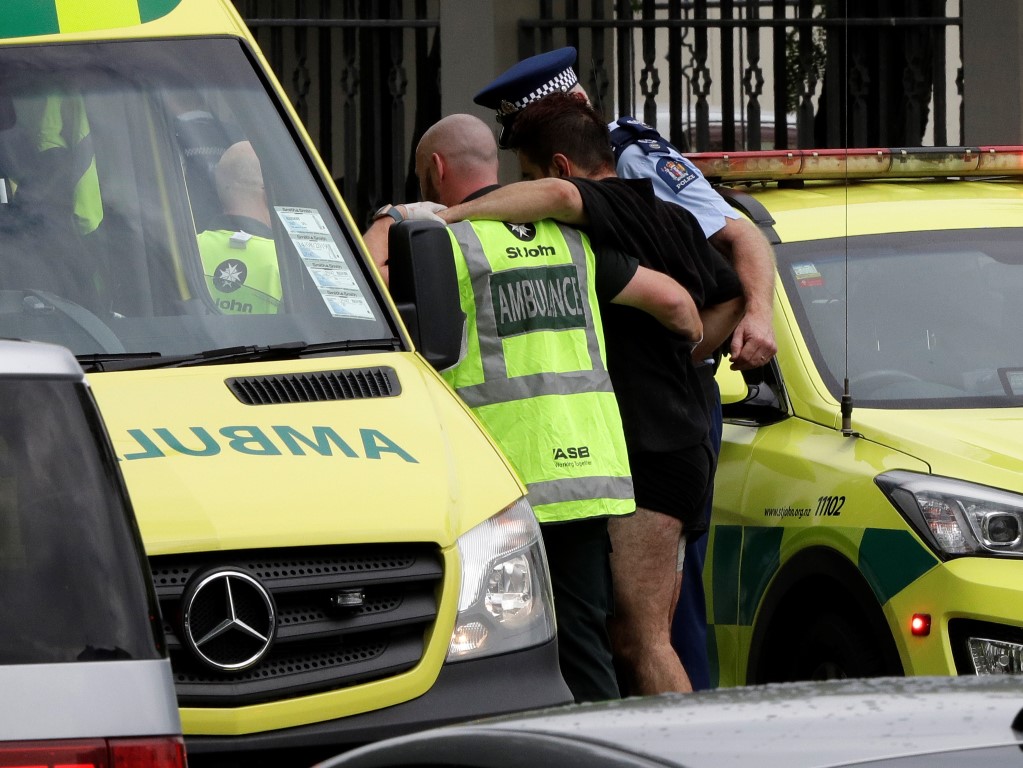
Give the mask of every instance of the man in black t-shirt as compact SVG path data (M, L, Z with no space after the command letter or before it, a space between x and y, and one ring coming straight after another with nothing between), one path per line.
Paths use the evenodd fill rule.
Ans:
M726 339L743 313L742 287L734 270L708 243L690 212L657 199L648 180L617 179L606 124L588 104L574 96L557 92L532 103L518 114L508 140L519 156L526 183L512 184L484 197L441 213L446 221L483 218L528 219L548 217L586 229L596 247L620 248L646 266L668 274L685 287L701 310L704 338L695 351L660 325L627 308L610 307L604 312L608 365L621 410L639 510L635 517L611 521L612 567L615 585L615 617L610 627L622 691L637 695L692 688L670 640L670 623L680 586L679 561L686 537L696 538L706 530L703 502L713 474L713 456L708 439L708 413L693 361L704 359Z
M548 558L558 626L559 660L563 676L577 701L601 700L620 696L606 624L613 604L606 515L542 523L541 531ZM436 123L424 135L416 150L416 169L424 199L448 205L474 199L497 188L498 159L496 143L490 128L471 115L452 115ZM635 258L615 250L594 251L593 283L601 306L628 306L657 325L663 321L689 342L700 337L703 328L691 297L676 281L640 265ZM389 207L383 208L363 238L382 272L386 276L387 232L395 220L403 218L411 206L416 217L423 210L422 203L398 206L393 216ZM490 274L476 261L465 261L476 305L492 300ZM482 337L485 332L502 336L498 327L484 328L476 324L481 349L501 347L501 339ZM520 376L530 396L544 395L542 376ZM511 258L505 250L487 251L489 244L479 243L492 267ZM552 431L563 425L538 423L528 425L537 432ZM513 465L527 460L508 451ZM543 355L544 345L536 345L531 354ZM520 223L537 219L504 219ZM598 495L613 491L597 488ZM553 329L542 333L559 334ZM503 435L494 434L499 443Z

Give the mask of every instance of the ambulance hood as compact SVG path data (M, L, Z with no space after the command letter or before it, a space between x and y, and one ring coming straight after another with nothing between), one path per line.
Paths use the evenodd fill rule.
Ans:
M497 449L447 386L421 360L408 352L262 364L225 365L97 374L89 377L119 460L149 554L359 542L428 541L449 547L464 532L522 496L524 490ZM355 380L365 371L384 372L397 386L345 399L327 399L313 387L303 387L310 379ZM244 404L229 385L237 377L257 386L291 380L302 402Z
M857 408L853 415L854 429L865 437L910 455L927 463L932 473L1023 493L1023 408L952 410L920 410L886 411Z

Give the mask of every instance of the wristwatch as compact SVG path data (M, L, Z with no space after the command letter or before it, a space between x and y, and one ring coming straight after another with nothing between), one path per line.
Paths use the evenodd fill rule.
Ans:
M404 217L395 205L385 204L374 213L372 220L375 221L386 216L391 217L396 224L404 221Z

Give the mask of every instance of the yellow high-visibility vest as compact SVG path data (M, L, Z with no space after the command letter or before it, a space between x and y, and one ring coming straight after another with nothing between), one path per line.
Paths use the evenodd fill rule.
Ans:
M207 230L197 236L206 282L211 296L222 314L276 314L283 294L274 240L245 233L225 230Z
M482 421L523 479L538 520L544 523L632 513L636 507L619 410L606 368L601 321L594 284L594 256L585 234L549 220L522 225L491 221L464 222L450 226L462 307L467 317L466 352L460 362L441 374Z
M41 152L53 149L65 149L69 150L70 176L73 183L73 211L76 225L80 233L87 234L94 231L101 223L104 215L95 155L91 139L89 123L81 97L70 95L52 95L47 98L41 115L36 148Z

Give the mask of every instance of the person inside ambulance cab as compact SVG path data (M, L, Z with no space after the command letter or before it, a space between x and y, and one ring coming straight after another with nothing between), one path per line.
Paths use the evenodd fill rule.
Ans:
M250 142L241 140L227 148L215 167L215 182L223 213L215 220L213 227L198 234L198 243L208 290L219 310L226 314L276 314L282 297L280 273L260 162Z

